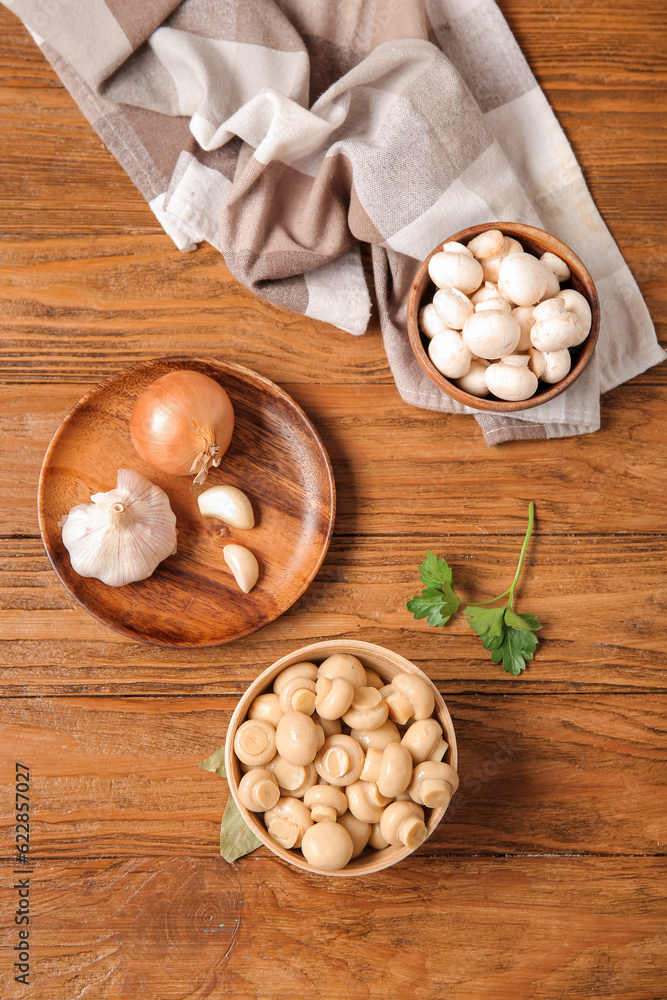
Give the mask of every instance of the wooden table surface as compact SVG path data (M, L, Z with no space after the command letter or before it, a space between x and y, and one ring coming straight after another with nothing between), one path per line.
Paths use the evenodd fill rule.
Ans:
M359 339L258 300L236 282L210 246L182 255L160 229L143 199L96 136L16 18L0 10L1 441L0 516L3 933L2 998L335 998L398 1000L568 998L664 999L667 994L665 806L667 415L667 367L654 368L603 397L601 432L578 438L487 447L473 418L420 412L399 400L376 327ZM37 480L45 449L66 412L93 384L144 358L180 353L236 361L277 382L306 410L322 437L333 464L339 500L333 541L315 581L288 613L261 630L229 645L188 651L131 642L88 616L60 585L41 546L36 509ZM388 645L424 668L448 702L459 740L461 787L436 835L403 864L368 878L326 880L288 867L263 848L229 866L218 855L219 824L227 793L225 781L197 767L222 741L236 700L261 669L302 644L339 635ZM665 10L663 0L503 0L501 6L572 143L599 207L634 273L665 343ZM520 588L519 607L543 621L539 653L519 680L503 675L460 619L443 633L413 621L404 603L418 589L417 566L429 547L446 556L469 600L501 591L511 579L531 499L536 503L536 533ZM14 982L15 884L14 762L30 766L30 986Z

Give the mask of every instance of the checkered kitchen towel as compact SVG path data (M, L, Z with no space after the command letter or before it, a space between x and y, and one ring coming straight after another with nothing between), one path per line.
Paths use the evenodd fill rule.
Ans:
M187 0L4 0L24 22L94 128L134 181L177 246L186 251L205 239L219 249L232 273L252 290L271 301L360 335L372 311L358 245L371 244L382 333L390 365L402 398L415 406L450 412L466 412L432 385L411 355L405 324L406 295L418 262L443 238L468 225L502 219L537 225L559 236L587 262L598 288L602 314L601 335L594 361L578 382L559 398L510 418L476 413L488 442L583 433L600 427L600 394L664 359L645 306L631 274L591 200L571 149L494 1L486 0Z

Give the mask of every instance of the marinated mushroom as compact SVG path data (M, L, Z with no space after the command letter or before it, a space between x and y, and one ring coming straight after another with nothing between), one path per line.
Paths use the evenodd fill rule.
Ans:
M423 808L413 801L399 800L391 803L384 809L380 822L380 833L390 846L402 844L410 849L415 849L425 840L427 831L425 826Z
M300 765L305 765L313 762L318 751L319 737L318 728L310 716L296 711L289 711L282 716L275 731L275 750L286 760L293 764Z
M256 767L244 774L239 783L238 790L240 800L247 809L254 812L263 812L273 807L278 801L280 797L280 790L274 776L266 768Z
M341 676L348 680L355 688L365 686L365 669L357 657L351 654L337 653L328 657L319 665L317 678L324 676L330 678Z
M311 817L314 822L336 822L339 818L348 809L348 802L346 794L339 788L326 784L313 784L304 794L304 804L311 810Z
M323 780L335 786L346 786L358 780L364 763L364 752L359 742L349 735L343 733L328 737L316 756L314 762L318 773Z
M443 761L426 761L416 766L408 789L409 795L416 803L431 808L436 808L447 804L458 787L459 781L457 773L450 765Z
M345 867L352 857L353 853L353 841L347 829L339 823L316 823L305 831L301 844L301 849L305 858L313 867L326 871L338 870Z
M353 849L352 858L359 856L365 848L369 840L372 828L371 824L363 822L356 817L348 810L339 817L338 822L349 832L353 845Z
M412 707L411 716L416 720L426 719L432 715L435 705L434 691L432 685L422 677L408 673L399 673L392 678L391 687L407 697Z
M280 705L278 695L271 692L267 692L256 697L251 704L248 711L248 719L256 719L266 721L275 729L280 718L284 713Z
M388 707L378 688L364 686L355 689L351 705L342 717L343 722L353 729L370 730L380 727L388 718Z
M316 702L316 683L309 678L296 676L288 679L281 688L279 696L279 703L283 712L294 711L301 712L306 715L312 715Z
M318 666L310 661L302 661L283 669L274 680L273 687L273 692L279 695L284 685L294 677L305 678L316 681L318 674Z
M352 683L344 677L338 676L332 677L320 676L316 683L316 691L315 708L322 719L333 721L341 718L350 707L355 693L355 689Z
M295 798L303 798L306 791L318 782L318 777L314 764L299 765L293 764L283 758L280 754L276 754L266 765L266 769L275 777L282 795Z
M373 747L383 750L388 743L393 742L400 742L401 738L396 724L389 718L383 725L373 730L351 729L350 735L365 749Z
M247 720L238 727L234 741L234 750L239 760L248 765L263 765L269 762L276 752L276 730L269 723L262 720Z
M301 799L290 797L281 797L275 805L264 813L264 822L269 836L281 846L287 849L301 846L302 839L306 831L314 825L310 812Z
M371 798L369 783L358 780L345 787L345 791L348 801L348 809L355 817L363 822L372 824L380 821L387 803L379 804Z
M383 753L381 768L377 783L378 790L382 796L390 799L399 795L407 789L413 776L413 761L409 750L405 745L392 743L387 746Z
M401 741L410 753L414 765L429 759L434 760L441 760L448 748L448 744L443 738L442 728L436 719L430 718L414 722L405 732Z
M380 676L374 671L366 667L365 671L366 679L365 686L378 688L378 690L384 686L384 682Z

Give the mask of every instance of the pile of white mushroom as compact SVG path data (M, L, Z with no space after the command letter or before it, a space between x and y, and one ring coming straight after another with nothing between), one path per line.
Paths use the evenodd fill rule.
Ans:
M434 716L434 688L426 679L412 673L400 673L388 684L351 654L335 653L318 665L306 660L283 669L274 680L272 691L258 695L251 704L245 721L237 728L233 746L243 774L238 786L238 798L249 811L262 813L269 836L284 849L300 848L306 860L317 869L329 871L343 868L368 846L377 850L393 845L416 849L427 835L424 809L446 806L459 784L456 770L443 759L449 749L440 724Z
M534 396L540 382L554 385L567 375L571 366L570 349L583 343L591 329L591 309L585 297L574 288L560 288L570 277L569 265L554 253L546 252L539 258L525 251L518 241L497 230L486 230L467 243L447 242L429 261L428 272L437 289L432 301L422 307L419 316L420 329L429 340L428 355L436 369L466 392L478 397L493 395L501 400L520 401Z

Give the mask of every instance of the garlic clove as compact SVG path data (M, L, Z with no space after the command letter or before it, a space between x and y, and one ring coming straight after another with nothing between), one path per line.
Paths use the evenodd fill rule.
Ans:
M234 527L242 529L251 529L254 525L254 515L252 507L246 495L238 488L228 485L219 485L206 490L198 496L197 500L200 511L204 516L217 518Z
M244 593L248 593L256 584L259 574L259 567L256 557L249 549L237 544L229 544L223 547L223 556L239 587Z

